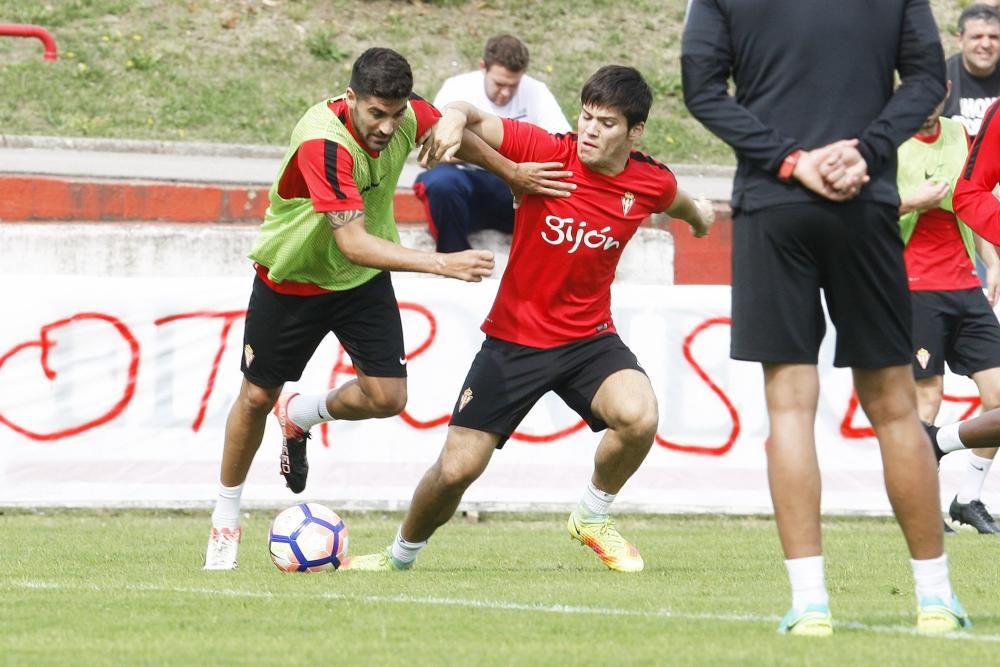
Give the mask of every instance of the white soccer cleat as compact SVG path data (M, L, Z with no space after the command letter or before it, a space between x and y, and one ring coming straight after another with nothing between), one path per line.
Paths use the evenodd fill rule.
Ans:
M237 556L242 533L241 528L220 528L212 527L206 551L204 570L231 570L238 568Z

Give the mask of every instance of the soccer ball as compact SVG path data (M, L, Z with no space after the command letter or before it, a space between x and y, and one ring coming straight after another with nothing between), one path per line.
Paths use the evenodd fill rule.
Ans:
M348 531L342 519L332 510L318 503L303 503L283 510L273 521L269 535L269 547L272 560L277 568L285 572L315 572L338 568L347 552L348 542Z

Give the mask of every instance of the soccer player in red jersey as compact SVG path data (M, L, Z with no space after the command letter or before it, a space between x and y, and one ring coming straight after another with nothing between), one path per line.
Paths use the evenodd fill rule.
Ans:
M434 136L421 153L423 162L434 163L448 158L460 147L464 131L469 130L512 161L563 162L577 188L568 199L525 196L516 214L510 258L492 309L482 327L487 336L469 371L455 405L443 451L419 484L394 543L384 552L347 559L341 569L378 570L408 569L433 532L451 518L468 486L482 474L492 457L544 393L553 391L595 431L605 431L596 453L593 475L580 503L567 520L571 536L594 550L609 569L626 572L639 572L645 564L637 549L620 535L608 513L613 499L649 453L658 424L657 403L649 379L617 333L611 314L610 289L623 248L649 214L663 212L689 222L696 237L705 235L713 221L711 205L679 191L673 173L663 164L632 147L642 134L652 99L650 88L636 69L611 65L598 70L583 87L577 134L552 135L528 123L500 118L461 101L446 105Z

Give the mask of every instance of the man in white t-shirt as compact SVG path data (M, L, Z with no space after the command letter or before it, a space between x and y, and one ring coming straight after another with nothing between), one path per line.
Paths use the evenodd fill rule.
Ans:
M529 61L528 49L520 39L511 35L498 35L487 40L479 70L447 78L434 100L434 106L440 109L449 102L464 101L494 115L531 122L552 133L570 132L570 126L555 97L544 83L525 74ZM452 163L439 165L418 175L414 187L416 195L423 202L439 252L450 252L470 248L468 233L482 229L494 229L510 233L513 227L513 200L509 186L494 174L470 165Z

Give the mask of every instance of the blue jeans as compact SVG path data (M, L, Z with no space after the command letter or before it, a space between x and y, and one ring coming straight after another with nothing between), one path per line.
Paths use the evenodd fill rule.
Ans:
M513 229L512 194L509 187L502 179L487 171L476 168L447 164L437 166L420 174L417 178L414 189L416 194L429 210L432 233L436 239L438 252L453 252L469 249L468 233L484 229L495 229L510 234Z

